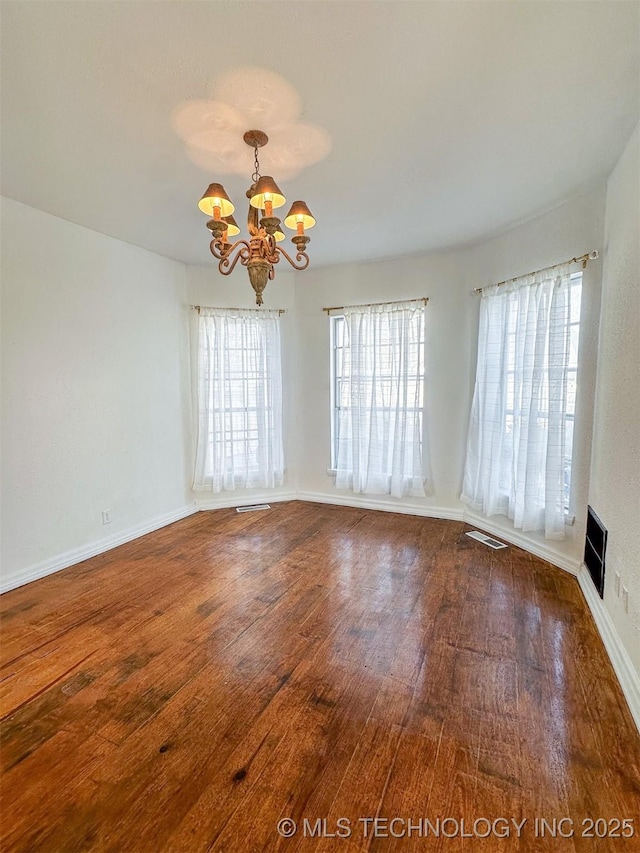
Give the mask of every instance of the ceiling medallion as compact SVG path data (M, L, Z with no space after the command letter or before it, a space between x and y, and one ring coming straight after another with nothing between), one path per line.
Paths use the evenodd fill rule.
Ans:
M246 144L254 148L255 171L252 176L252 184L246 195L249 200L247 224L249 239L229 243L229 238L239 234L240 230L233 216L235 208L220 183L211 183L198 204L199 210L212 217L206 224L213 237L210 244L210 251L219 260L218 269L224 275L230 275L238 261L247 268L251 284L256 294L256 304L263 305L262 295L268 280L275 278L275 266L283 255L293 268L300 271L306 269L310 261L305 249L310 240L304 231L314 226L316 221L304 201L295 201L284 220L284 225L295 232L291 239L296 249L295 261L277 243L285 239L279 218L273 215L273 210L284 205L286 199L271 176L261 176L259 170L258 149L268 143L268 136L260 130L249 130L243 136Z

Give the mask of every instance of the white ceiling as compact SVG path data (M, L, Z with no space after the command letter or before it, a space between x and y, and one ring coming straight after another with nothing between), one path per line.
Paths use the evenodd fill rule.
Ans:
M300 100L300 120L322 127L331 140L330 154L280 183L289 200L305 198L318 221L309 246L313 264L353 261L442 248L477 241L561 203L609 173L639 117L639 4L635 2L327 2L223 2L2 2L2 193L10 198L187 263L212 264L204 218L196 203L209 182L222 179L243 224L248 175L217 175L195 164L176 130L175 117L192 99L211 100L222 75L254 65L276 72L295 88Z

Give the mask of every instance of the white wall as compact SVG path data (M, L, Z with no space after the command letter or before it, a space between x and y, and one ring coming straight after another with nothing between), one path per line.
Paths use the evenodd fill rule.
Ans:
M2 204L2 551L3 584L5 588L61 565L81 559L83 553L102 549L106 538L113 539L185 511L189 498L187 487L188 381L186 271L183 265L4 198ZM112 510L112 524L102 526L102 509Z
M593 447L589 501L608 529L605 582L605 606L638 674L640 675L640 551L638 544L640 529L640 133L637 127L607 184L603 289ZM627 614L614 590L615 572L619 572L629 592L629 609Z
M295 461L295 414L297 405L295 335L296 316L295 309L295 281L293 273L278 267L275 279L268 283L263 295L265 309L285 309L286 313L281 318L281 330L283 397L283 437L285 457L285 473L283 486L272 490L242 489L218 493L208 492L190 492L190 500L195 501L199 507L206 508L254 503L266 499L294 497L297 484L297 474ZM190 305L198 305L215 307L256 308L254 292L251 287L246 269L238 265L230 276L222 276L217 270L217 262L212 256L210 267L188 266L187 271L187 290ZM191 310L189 323L192 363L197 339L197 314ZM193 483L193 449L196 435L190 430L188 487ZM196 423L194 410L192 408L192 423Z
M427 413L434 492L425 499L382 499L387 505L444 515L463 514L460 500L468 421L474 382L480 300L472 289L535 270L602 247L604 208L604 184L591 192L480 245L455 251L361 265L347 265L308 270L297 276L296 302L298 339L298 483L302 493L340 500L359 498L336 488L328 472L330 453L329 321L322 307L427 296ZM585 270L574 472L575 527L567 527L567 542L547 544L540 534L519 534L520 539L568 558L576 569L583 545L587 498L600 297L601 261L595 261ZM505 518L493 517L492 526L511 532L514 526ZM367 504L376 503L367 495Z

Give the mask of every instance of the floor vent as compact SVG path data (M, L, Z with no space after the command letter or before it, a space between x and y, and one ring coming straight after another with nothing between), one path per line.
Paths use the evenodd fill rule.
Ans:
M268 504L257 504L255 505L251 505L236 507L236 512L240 513L271 509L271 506Z
M592 507L588 507L584 561L601 598L604 598L605 556L608 532Z
M504 543L499 541L479 531L466 532L466 535L496 550L509 547Z

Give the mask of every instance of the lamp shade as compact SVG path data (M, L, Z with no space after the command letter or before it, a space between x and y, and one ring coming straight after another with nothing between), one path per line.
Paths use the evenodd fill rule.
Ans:
M256 183L253 195L250 199L251 206L260 209L265 209L267 200L271 202L273 208L278 208L286 203L286 199L271 176L264 176L259 178L258 182Z
M221 222L226 228L229 237L235 236L240 233L240 229L237 224L233 216L231 216L223 217L218 221L212 219L207 222L207 227L212 233L216 230L220 230L217 227Z
M274 234L274 237L276 242L280 242L286 239L286 235L281 231L277 229Z
M231 215L234 211L234 206L228 197L222 185L218 183L211 183L203 195L198 204L199 209L204 213L208 215L213 215L215 206L219 208L221 217L225 217Z
M305 229L313 227L316 223L315 219L304 201L298 200L293 203L288 214L284 220L284 224L289 228L296 231L298 223L302 223Z
M221 218L228 224L228 236L232 237L237 235L240 233L240 229L237 223L232 215L228 215Z

